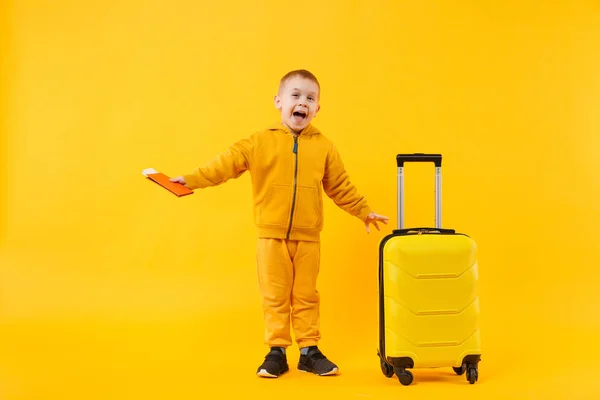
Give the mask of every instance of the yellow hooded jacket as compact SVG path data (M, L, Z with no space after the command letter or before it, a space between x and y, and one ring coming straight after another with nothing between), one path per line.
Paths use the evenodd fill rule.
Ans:
M283 124L279 123L261 131L257 132L235 143L205 165L184 176L187 187L194 189L219 185L230 179L238 177L248 170L251 176L255 223L258 229L258 237L296 240L319 241L323 223L323 213L322 190L342 209L364 222L371 210L364 197L360 195L355 187L351 182L336 148L330 140L323 136L315 126L309 124L296 138Z

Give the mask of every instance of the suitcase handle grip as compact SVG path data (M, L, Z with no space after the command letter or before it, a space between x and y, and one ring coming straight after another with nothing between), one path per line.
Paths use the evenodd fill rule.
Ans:
M430 233L435 232L433 233L450 234L454 234L456 233L454 229L430 228L432 227L418 227L420 228L415 228L399 229L393 230L394 235L395 234L405 234L413 231L421 233L422 232Z
M433 162L435 165L435 167L442 167L442 155L438 154L412 153L414 154L398 154L396 158L398 167L404 167L404 162Z

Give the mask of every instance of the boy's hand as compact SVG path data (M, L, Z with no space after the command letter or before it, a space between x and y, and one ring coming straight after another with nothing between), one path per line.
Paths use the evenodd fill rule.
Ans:
M171 182L178 183L184 185L186 185L186 183L183 177L181 176L177 176L179 177L170 178L169 181Z
M373 212L371 212L368 216L365 222L365 225L367 233L370 233L370 229L369 225L372 223L377 229L377 230L381 230L380 229L377 223L378 221L387 224L389 218L385 216L379 215Z

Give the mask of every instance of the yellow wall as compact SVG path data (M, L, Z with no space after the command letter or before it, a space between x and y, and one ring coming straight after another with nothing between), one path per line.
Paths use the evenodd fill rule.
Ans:
M242 351L250 376L263 355L261 314L256 281L249 176L179 199L144 179L139 171L150 166L172 176L192 170L237 140L278 119L272 101L280 77L290 69L306 68L317 74L322 86L322 110L314 122L337 144L354 182L376 211L392 218L391 226L367 236L361 223L327 202L320 287L322 295L323 346L350 363L342 348L361 354L377 373L377 245L396 223L396 153L401 152L441 152L444 156L444 225L472 235L479 244L483 337L489 371L520 353L543 357L558 347L562 357L588 357L586 339L600 334L598 306L600 194L597 163L600 123L600 12L597 3L586 1L443 2L397 1L216 2L115 0L89 2L20 0L4 2L2 16L0 257L0 342L4 350L2 371L11 394L46 393L41 398L65 398L53 376L57 353L67 358L58 364L80 378L71 363L81 360L79 351L96 351L89 364L110 366L112 358L143 357L147 345L162 354L190 352L190 366L204 344ZM433 175L430 166L407 167L407 225L430 225L433 211ZM33 389L25 384L27 375L43 382Z

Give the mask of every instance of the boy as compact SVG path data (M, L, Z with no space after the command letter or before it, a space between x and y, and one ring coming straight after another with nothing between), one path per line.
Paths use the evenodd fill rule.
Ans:
M289 370L285 349L292 344L290 333L290 319L301 354L298 369L323 376L338 374L338 367L324 356L316 345L320 339L319 322L319 295L316 284L320 261L320 235L323 225L321 188L341 208L364 222L367 232L371 223L379 230L378 222L387 223L388 218L374 213L350 181L335 146L310 123L319 110L320 85L313 74L303 69L287 73L281 80L278 93L273 101L281 116L281 122L237 142L204 166L198 168L191 173L170 179L193 189L219 185L248 171L251 175L255 221L258 231L257 258L258 282L262 301L265 324L265 342L271 349L257 370L257 375L264 377L277 377Z

